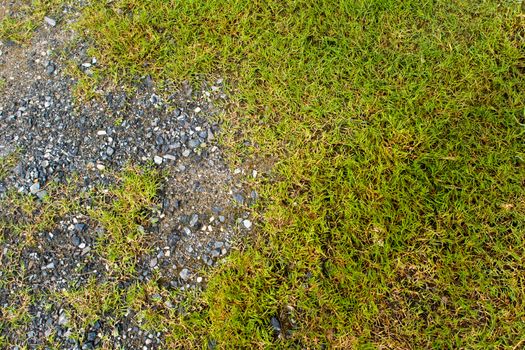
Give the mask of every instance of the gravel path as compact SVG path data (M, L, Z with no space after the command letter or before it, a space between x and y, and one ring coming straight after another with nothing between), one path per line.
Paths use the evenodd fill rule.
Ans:
M74 61L86 75L97 65L97 58L86 56L86 45L78 42L71 51L72 33L48 19L28 46L20 46L10 42L0 43L0 76L5 82L0 99L0 157L16 156L16 161L0 184L0 198L5 198L10 191L33 197L38 201L55 193L49 189L51 183L66 184L73 176L79 179L72 192L85 193L98 186L110 186L115 183L115 175L129 164L150 165L162 170L163 178L159 206L154 213L154 224L148 227L150 255L138 257L137 271L129 282L145 282L153 278L164 281L166 288L177 289L202 288L206 282L200 271L219 262L252 227L248 209L256 200L256 194L242 185L243 171L230 172L216 138L222 130L217 117L222 112L218 105L222 105L226 98L221 80L203 84L198 90L187 85L166 87L159 91L150 77L143 77L134 95L113 88L98 92L102 98L85 103L77 103L71 94L76 82L65 74L68 61ZM67 307L50 296L55 292L85 285L93 276L99 283L108 279L104 262L93 248L101 229L93 219L79 211L55 219L56 227L48 232L39 232L33 245L20 247L21 239L15 232L5 231L0 250L1 278L7 278L8 271L13 274L12 285L0 291L1 317L6 317L8 308L18 307L25 301L15 298L23 290L33 297L29 303L29 320L16 331L0 327L1 337L8 339L12 349L39 348L48 344L51 336L61 349L93 349L101 346L103 337L108 337L115 348L138 349L162 349L163 333L142 331L132 314L120 320L117 328L110 328L104 319L99 320L83 331L83 336L76 340L68 326ZM16 214L5 206L0 208L0 220L17 220ZM67 55L57 55L68 47ZM13 272L15 265L24 267Z

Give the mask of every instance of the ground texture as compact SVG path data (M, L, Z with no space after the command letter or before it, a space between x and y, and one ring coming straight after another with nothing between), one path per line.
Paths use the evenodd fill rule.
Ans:
M282 1L224 0L195 1L143 0L41 1L1 1L0 151L2 256L0 332L4 347L51 348L156 348L425 349L520 349L525 347L525 240L525 17L523 1L417 0Z

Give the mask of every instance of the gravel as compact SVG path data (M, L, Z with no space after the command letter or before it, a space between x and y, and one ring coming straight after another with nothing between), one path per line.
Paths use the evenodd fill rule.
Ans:
M238 224L241 219L243 228L250 229L253 225L242 208L250 204L249 189L245 188L242 171L232 173L223 157L221 146L215 141L222 128L216 122L224 96L221 82L205 83L196 90L188 84L177 85L166 83L161 90L151 77L141 77L133 94L122 88L98 90L99 99L78 103L71 93L76 81L63 74L67 61L75 62L86 75L98 60L87 55L88 45L80 41L72 50L69 45L75 37L53 18L46 16L44 27L37 32L32 43L26 46L1 45L0 78L9 81L0 98L0 155L7 156L18 149L17 162L0 183L0 198L10 191L43 199L53 191L47 191L49 185L65 185L73 176L81 179L74 193L89 193L100 186L109 187L117 185L117 177L111 175L132 164L162 168L163 179L158 198L159 208L152 208L152 224L144 228L150 253L138 257L136 272L127 283L141 283L154 279L162 279L170 289L205 288L207 279L192 272L218 264L243 236ZM36 232L34 245L22 248L19 234L6 234L0 250L0 266L25 266L18 283L6 290L0 290L0 303L9 305L17 291L28 290L35 296L50 290L58 291L86 285L90 277L101 283L108 280L106 264L96 250L104 230L91 218L75 212L56 218L56 227L50 232ZM29 309L31 322L19 331L24 333L33 348L46 347L45 333L54 334L62 349L92 349L100 347L102 337L108 337L116 348L143 349L162 349L163 335L143 332L132 314L121 317L116 330L108 325L114 316L110 314L86 329L82 339L73 339L69 328L68 307L45 295L36 299ZM1 329L0 336L15 344L19 333ZM10 209L0 204L0 221L13 218ZM91 204L83 199L78 205L89 209ZM67 46L65 57L55 54Z

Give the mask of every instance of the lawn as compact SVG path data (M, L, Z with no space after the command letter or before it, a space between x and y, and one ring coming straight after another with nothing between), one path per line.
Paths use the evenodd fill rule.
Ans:
M260 195L258 232L211 274L208 288L183 315L149 313L151 325L161 325L168 334L168 346L239 348L480 349L525 347L525 13L516 1L432 0L348 0L344 1L172 0L92 0L75 27L94 44L91 54L101 63L97 76L128 84L133 78L151 74L158 82L223 78L229 85L232 100L224 117L224 144L228 146L232 162L263 165L264 176L253 183Z

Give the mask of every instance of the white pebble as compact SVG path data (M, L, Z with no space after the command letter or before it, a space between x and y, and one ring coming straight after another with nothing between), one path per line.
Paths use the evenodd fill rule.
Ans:
M44 21L49 25L53 27L57 26L56 25L56 20L55 20L52 18L46 16L45 18L44 16Z
M250 229L252 226L252 222L250 220L246 219L244 221L243 219L243 224L245 228Z

